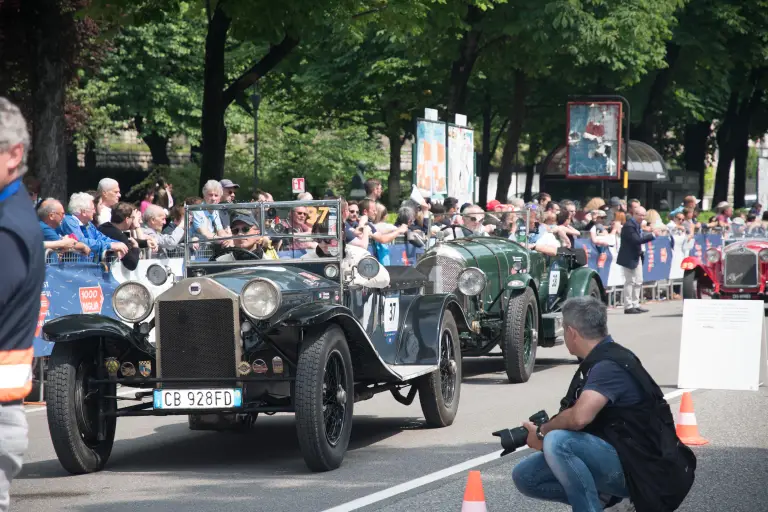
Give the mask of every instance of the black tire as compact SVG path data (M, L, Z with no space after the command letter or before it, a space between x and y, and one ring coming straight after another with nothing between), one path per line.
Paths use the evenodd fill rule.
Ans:
M104 427L105 439L100 441L96 439L96 427L98 419L98 392L92 393L90 398L86 401L85 396L89 391L86 384L88 377L97 377L97 364L94 344L80 342L78 343L55 343L48 365L48 377L45 389L48 423L53 445L58 458L64 469L73 474L91 473L103 469L111 454L115 435L116 417L106 417ZM106 395L115 396L116 384L102 386ZM107 409L116 407L116 400Z
M419 398L427 426L435 428L445 427L452 424L457 414L460 396L462 369L460 341L456 322L451 311L445 309L440 329L440 367L430 374L420 377L418 381Z
M538 344L538 302L536 296L531 288L526 288L525 291L514 296L509 300L506 311L501 344L508 378L511 383L522 383L528 381L534 369L536 351ZM527 333L530 339L526 340Z
M295 390L294 396L297 434L302 454L307 465L313 471L327 471L335 469L341 465L349 443L352 425L354 394L354 386L351 356L344 333L338 325L331 325L312 339L304 343L300 351L296 373ZM331 392L330 388L336 387L336 393ZM332 411L326 418L327 410Z
M695 270L689 270L684 272L682 289L683 293L683 299L700 299L701 295L698 284Z

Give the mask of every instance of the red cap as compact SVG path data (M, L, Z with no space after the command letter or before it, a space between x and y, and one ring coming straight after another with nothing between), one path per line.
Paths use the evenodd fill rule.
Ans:
M486 206L486 210L488 211L492 211L499 207L503 206L502 205L500 201L495 199L491 199L493 200L488 201Z

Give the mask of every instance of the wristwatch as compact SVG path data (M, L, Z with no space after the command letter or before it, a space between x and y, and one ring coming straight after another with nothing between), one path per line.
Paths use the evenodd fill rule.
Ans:
M544 439L544 435L541 431L541 426L537 426L536 433L536 435L539 440L543 440Z

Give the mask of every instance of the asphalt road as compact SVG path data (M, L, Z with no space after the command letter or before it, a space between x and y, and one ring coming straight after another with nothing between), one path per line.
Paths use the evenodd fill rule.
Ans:
M459 414L453 426L443 429L425 429L418 401L406 408L384 394L356 405L351 445L342 468L320 475L308 472L299 453L292 415L260 417L251 432L240 434L188 431L185 418L127 418L119 420L114 452L104 472L72 477L61 468L51 446L44 410L29 410L30 446L23 470L11 489L13 511L178 511L296 511L351 510L363 503L363 510L406 511L460 510L467 471L455 466L485 456L482 473L489 510L560 511L568 508L525 500L511 486L510 469L527 453L516 453L498 460L493 454L499 448L489 433L498 428L517 425L542 407L554 413L576 367L564 347L539 350L536 370L528 384L507 385L501 358L466 359ZM751 511L768 509L768 439L764 427L768 422L768 389L757 392L695 391L694 402L702 435L711 440L710 445L696 449L699 459L697 482L682 511ZM635 351L667 394L676 391L682 302L651 304L649 314L628 316L611 310L609 324L615 339ZM449 468L454 468L418 487L401 493L402 485ZM358 501L380 491L390 495L374 503Z

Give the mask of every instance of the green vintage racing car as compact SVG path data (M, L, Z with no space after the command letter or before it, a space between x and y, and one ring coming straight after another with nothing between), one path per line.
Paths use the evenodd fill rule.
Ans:
M497 236L479 236L454 227L448 229L451 240L438 236L436 244L425 252L415 267L430 279L425 293L451 293L458 297L471 330L461 335L461 350L464 357L484 356L500 345L510 383L526 382L533 372L538 347L552 347L563 343L562 305L568 297L593 296L607 303L607 295L598 273L585 265L585 257L581 251L561 248L549 255L533 250L528 241L528 227L532 224L529 210L519 242Z

